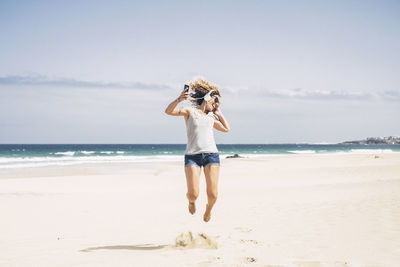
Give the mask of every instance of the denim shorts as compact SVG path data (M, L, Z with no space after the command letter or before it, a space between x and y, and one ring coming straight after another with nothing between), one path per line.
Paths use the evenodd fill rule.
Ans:
M187 166L196 165L200 167L202 166L206 166L211 164L220 165L220 162L219 153L198 153L200 154L188 155L185 154L185 166Z

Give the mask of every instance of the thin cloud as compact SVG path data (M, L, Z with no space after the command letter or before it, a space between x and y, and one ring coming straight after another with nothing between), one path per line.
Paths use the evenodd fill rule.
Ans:
M347 91L331 90L309 90L301 88L295 88L288 90L268 90L264 91L264 95L272 97L278 97L306 99L329 100L352 99L365 100L374 97L374 95L368 92Z
M382 94L385 99L397 101L400 100L400 91L384 91Z
M0 77L0 85L19 85L42 86L56 86L65 87L88 88L113 88L134 89L138 89L161 90L170 89L170 86L163 84L158 84L135 82L112 82L90 81L78 80L74 79L64 78L51 79L45 76L21 76L16 75L12 76L6 76Z
M359 91L327 90L313 90L300 88L288 89L265 89L259 88L255 89L245 88L232 88L232 87L225 91L230 94L238 95L243 94L255 97L278 98L302 99L307 100L307 99L318 100L363 100L380 99L396 101L396 100L400 100L400 91L388 91L366 92Z
M400 91L383 91L371 92L335 90L313 90L301 88L285 89L271 89L257 88L222 86L221 88L223 94L234 95L244 94L249 96L273 98L281 98L321 100L363 100L380 99L392 101L400 101ZM170 85L164 84L133 82L112 82L90 81L79 80L68 78L60 78L52 79L45 76L30 76L11 75L0 77L0 86L5 85L17 85L40 86L70 87L77 88L102 88L106 89L110 88L133 89L142 89L158 91L159 90L170 90L174 89Z

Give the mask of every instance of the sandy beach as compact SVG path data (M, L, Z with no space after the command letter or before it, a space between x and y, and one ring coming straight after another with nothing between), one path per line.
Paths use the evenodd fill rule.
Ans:
M202 174L196 214L192 215L187 211L186 184L182 162L84 164L68 166L9 169L0 171L0 266L286 266L310 267L329 266L359 266L364 267L389 266L400 266L400 153L395 153L381 154L350 154L273 156L253 158L223 159L219 183L219 195L209 223L202 222L206 203L205 182Z

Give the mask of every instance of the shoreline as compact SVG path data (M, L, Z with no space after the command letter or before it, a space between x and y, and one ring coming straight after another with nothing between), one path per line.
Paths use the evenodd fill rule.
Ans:
M2 174L11 173L15 170L17 171L21 169L30 170L44 168L49 168L58 169L81 166L81 167L107 165L132 165L132 167L137 167L137 165L146 165L154 163L162 164L163 163L170 164L183 162L184 158L184 155L155 155L153 156L134 156L136 160L128 161L130 160L117 160L113 161L111 156L110 160L86 162L90 161L90 157L85 157L83 162L81 162L75 158L71 158L77 161L76 162L60 163L42 163L45 165L40 165L41 163L36 163L37 165L33 166L28 164L36 164L34 163L22 163L18 166L0 166L0 179L2 178ZM368 155L378 157L385 155L396 154L400 154L400 151L377 150L368 149L360 151L345 152L311 153L307 152L307 151L299 153L263 154L237 154L241 157L235 158L228 158L226 157L236 155L233 153L220 154L221 160L250 159L261 160L269 158L282 157L314 156L332 156L339 155L337 156L354 155ZM52 161L61 160L69 160L69 158L52 158ZM145 159L148 158L154 157L154 159ZM29 157L23 158L29 160ZM163 156L163 159L158 158Z
M28 178L46 176L71 176L83 173L87 175L99 175L107 173L110 174L112 169L119 173L125 169L150 169L156 166L162 167L170 165L184 167L183 163L184 159L182 154L182 160L176 160L155 161L133 162L104 162L78 163L63 165L53 165L24 167L6 168L0 168L0 179L11 178ZM282 154L266 154L249 157L244 156L237 158L231 158L221 157L221 168L223 168L226 163L230 163L234 161L245 161L253 162L278 159L315 158L349 158L360 157L378 159L385 156L392 157L400 156L400 152L383 153L326 153Z

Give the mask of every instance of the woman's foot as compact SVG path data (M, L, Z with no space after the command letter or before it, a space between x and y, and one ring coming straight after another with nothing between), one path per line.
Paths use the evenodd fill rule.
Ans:
M192 215L193 214L197 211L196 210L195 202L189 202L189 207L188 205L189 211Z
M206 223L207 222L211 219L211 209L209 205L207 204L205 213L204 214L203 219Z

